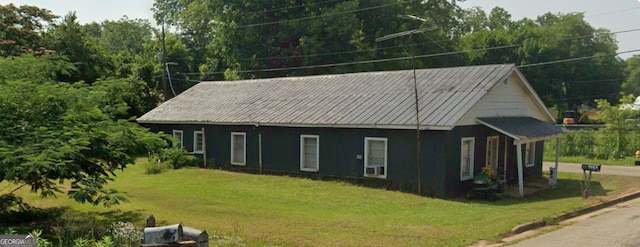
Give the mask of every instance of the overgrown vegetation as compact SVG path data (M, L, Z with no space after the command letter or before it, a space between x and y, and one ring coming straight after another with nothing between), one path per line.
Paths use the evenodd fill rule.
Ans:
M584 157L589 159L608 160L616 160L623 159L634 156L636 151L640 149L640 122L636 118L640 113L629 106L634 102L635 97L632 95L622 97L619 105L613 106L606 100L597 100L598 108L597 116L600 120L606 123L605 127L595 130L575 130L567 133L562 137L560 145L560 155L564 157L571 156L575 156ZM545 153L548 158L550 154L555 154L556 147L555 142L550 142L545 145L546 148Z
M173 147L169 148L165 148L161 149L150 157L148 162L145 164L146 174L157 174L169 169L178 169L189 166L197 166L198 162L198 159L189 153L182 147Z

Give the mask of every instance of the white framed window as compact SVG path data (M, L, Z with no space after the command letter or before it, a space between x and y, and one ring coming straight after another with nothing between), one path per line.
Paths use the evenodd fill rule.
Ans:
M532 167L536 164L534 163L535 159L535 143L526 143L525 146L525 166L528 167Z
M175 146L178 147L183 147L183 131L181 130L173 130L173 137L175 141Z
M365 171L365 176L373 177L386 178L387 174L387 138L365 137L364 149L365 151L364 163Z
M231 135L231 164L234 165L246 165L246 133L242 132L232 132Z
M203 149L204 146L203 143L204 138L203 131L194 131L194 135L193 152L198 154L202 154L204 150Z
M300 135L300 169L303 171L315 172L319 170L319 136L315 135Z
M486 157L486 166L490 166L495 169L497 168L498 164L498 160L499 140L499 136L489 136L488 138L487 136Z
M460 173L460 180L462 181L466 180L473 179L474 175L473 173L475 137L466 137L461 139L461 159L460 166L461 164Z

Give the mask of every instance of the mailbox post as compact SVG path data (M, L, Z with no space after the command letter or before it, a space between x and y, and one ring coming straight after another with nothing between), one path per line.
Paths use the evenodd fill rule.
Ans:
M600 172L601 168L601 164L582 164L582 168L584 177L584 183L585 187L583 193L583 198L586 199L589 197L590 189L590 184L591 176L592 172ZM587 170L588 172L588 177L587 174Z

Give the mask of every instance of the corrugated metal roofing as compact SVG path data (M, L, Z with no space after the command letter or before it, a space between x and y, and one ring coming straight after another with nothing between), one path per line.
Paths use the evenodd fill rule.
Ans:
M247 124L297 126L322 126L384 128L415 128L414 82L412 70L314 76L277 78L249 80L202 82L156 108L139 118L138 123L191 123L214 124ZM443 129L450 129L498 83L503 80L515 70L514 65L485 65L478 66L415 70L418 89L420 110L419 115L422 128Z
M561 127L530 117L492 117L490 118L478 118L477 121L487 126L511 137L517 140L545 139L565 133L567 130Z

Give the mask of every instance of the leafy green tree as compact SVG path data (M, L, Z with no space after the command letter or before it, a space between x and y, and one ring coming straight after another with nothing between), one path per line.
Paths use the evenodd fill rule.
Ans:
M154 4L154 15L158 24L164 22L177 29L183 42L192 53L192 70L198 69L208 79L224 79L223 74L236 78L259 78L281 76L351 72L410 68L411 61L407 60L400 62L354 64L350 66L325 66L330 64L355 62L389 58L408 57L412 50L417 54L425 54L452 51L455 41L449 30L459 21L453 12L462 11L455 4L444 0L424 1L403 1L387 0L363 1L348 0L319 2L315 1L248 1L244 0L224 1L181 1L175 0L163 1L157 0ZM375 43L376 38L393 33L437 25L438 30L401 39L395 39L382 43ZM417 60L418 67L433 67L460 64L456 58L440 59L427 58ZM402 17L415 14L425 21ZM286 69L300 67L306 69Z
M16 185L15 189L7 192L1 198L16 198L11 196L15 190L27 186L33 192L45 196L51 196L61 191L62 182L70 182L71 187L67 192L68 196L77 201L107 206L119 203L126 198L120 193L103 186L114 178L114 170L121 169L133 162L133 155L161 148L167 145L165 140L132 122L117 119L119 111L126 109L120 103L126 99L120 96L108 101L109 95L117 94L107 90L112 87L99 85L89 87L81 83L71 84L67 83L35 82L16 80L6 80L0 83L0 151L0 182L7 182ZM1 59L4 64L17 60L34 58ZM30 75L37 73L24 73Z
M69 82L83 81L87 83L91 83L104 76L110 67L104 51L98 49L97 45L93 41L78 22L75 12L71 12L65 16L61 22L53 24L50 30L44 36L48 46L58 54L65 56L72 62L77 69L77 73L67 76L61 76L58 80Z
M621 87L621 91L625 94L629 94L640 95L640 56L636 55L625 61L624 76L624 81Z
M23 55L9 59L0 59L0 84L5 81L10 80L18 80L29 81L37 83L54 82L59 76L64 75L68 76L76 72L76 68L68 60L66 57L53 54L43 55L45 56L36 56L32 54L23 54Z
M629 121L638 116L638 111L626 106L635 102L635 95L630 94L622 97L620 100L620 104L616 106L611 105L607 100L596 100L597 106L599 110L598 114L599 120L606 122L606 127L600 131L604 133L603 136L608 137L608 142L605 143L601 149L607 149L609 146L610 151L605 158L617 158L625 156L625 150L628 155L629 149L634 150L633 145L628 145L633 143L628 136L637 137L638 128L637 121Z
M160 100L160 95L154 90L150 89L146 83L138 79L132 78L107 78L109 79L99 80L92 84L90 93L102 111L113 119L128 119L138 117L155 108Z
M524 19L519 21L513 22L508 21L509 14L501 9L494 9L489 18L488 29L472 33L463 37L461 41L461 50L474 50L467 55L469 64L512 63L525 66L521 69L546 104L550 106L556 106L560 113L569 108L576 108L584 104L592 105L595 99L605 99L612 101L617 99L621 81L610 80L621 76L623 63L615 57L607 54L614 54L617 48L613 35L608 30L592 28L584 19L583 15L579 13L565 14L554 14L548 13L539 17L535 20ZM586 58L581 60L560 62L555 62L575 58ZM495 49L485 49L491 47L498 47Z
M44 31L45 27L53 22L58 17L47 10L32 6L25 5L17 7L12 4L4 5L0 5L0 39L0 57L14 56L26 53L30 53L41 54L50 52L44 48L39 33Z

